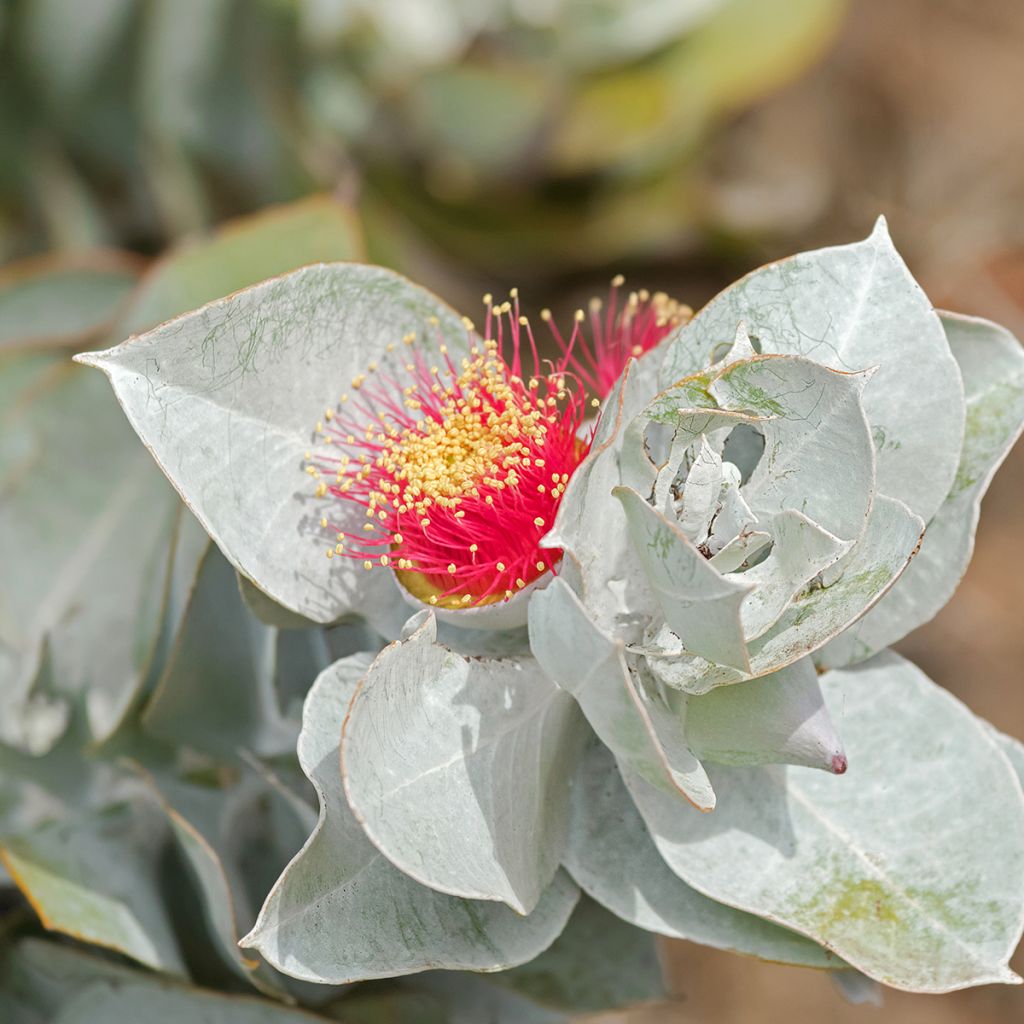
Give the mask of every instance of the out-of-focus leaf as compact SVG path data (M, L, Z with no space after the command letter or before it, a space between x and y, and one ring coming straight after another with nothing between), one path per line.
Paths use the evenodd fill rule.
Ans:
M227 223L207 238L182 243L167 254L149 272L118 325L116 333L119 339L149 328L239 290L307 264L362 258L363 244L360 226L351 208L326 196L317 196ZM337 388L344 386L347 380L338 380Z
M719 294L669 341L661 374L664 387L704 369L718 345L731 340L742 321L764 353L801 355L844 373L880 367L863 391L862 402L875 440L878 491L904 502L926 522L935 514L953 484L964 433L963 390L957 365L951 353L939 319L892 244L882 218L870 237L862 242L804 253L760 268Z
M473 174L469 184L476 185L476 174L483 173L511 176L530 155L533 141L538 135L548 113L551 95L550 81L534 67L524 66L463 63L437 69L427 74L417 85L410 114L411 129L424 149L438 153L444 161L438 169L439 174L457 160L456 171Z
M759 957L769 961L817 967L842 966L842 961L803 936L704 896L672 872L658 853L644 823L628 793L613 757L602 744L591 743L574 779L570 819L570 840L565 865L585 893L627 922L647 931ZM681 817L698 815L684 806L675 812Z
M31 259L4 267L0 272L0 349L41 344L70 346L84 344L101 335L120 311L138 280L140 268L139 262L130 256L112 252L100 252L79 256L52 256Z
M833 972L830 978L845 1000L852 1005L872 1005L881 1008L884 999L882 985L858 971L852 970L840 970Z
M169 1024L311 1024L325 1022L325 1018L265 1000L199 989L127 967L56 943L30 939L19 942L0 959L0 986L18 1000L25 1017L13 1019L17 1024L115 1024L133 1024L140 1021Z
M507 988L492 983L496 975L482 977L472 974L458 974L451 972L431 972L423 976L412 979L406 984L426 991L439 997L447 1013L447 1024L478 1024L481 1020L499 1024L568 1024L572 1018L560 1011L550 1009Z
M284 607L276 602L240 573L237 577L240 595L246 607L262 623L282 629L302 630L318 627L318 624Z
M795 929L824 944L865 974L885 984L912 991L943 992L978 984L1018 980L1007 965L1024 925L1024 799L1019 781L986 725L907 662L893 654L883 654L855 669L831 671L821 679L827 707L842 724L851 770L841 779L799 768L716 768L711 774L721 800L714 818L679 815L660 793L635 776L626 780L661 854L679 876L709 896Z
M140 982L116 987L105 985L90 986L63 1007L52 1024L117 1024L143 1020L156 1024L180 1024L184 1020L201 1021L205 1024L313 1024L324 1019L314 1015L267 1001L191 988L180 988Z
M373 659L360 655L339 662L320 675L307 697L298 749L301 766L316 787L321 806L317 828L270 892L252 932L242 940L243 946L258 949L271 964L289 975L327 984L406 974L430 968L493 970L519 965L541 953L561 933L579 893L564 873L558 873L533 913L523 918L499 903L462 900L422 887L394 868L366 838L346 803L339 763L341 725L357 685Z
M554 137L553 164L565 173L593 172L611 164L642 170L686 157L716 118L781 84L804 69L833 35L843 9L843 0L722 0L710 14L701 3L662 4L652 17L652 4L621 4L619 18L607 20L606 46L630 48L656 30L659 13L675 22L687 19L693 28L680 39L670 33L660 37L669 45L659 54L630 66L609 69L582 79L573 91ZM596 34L585 21L572 50L580 54L583 40ZM590 21L600 23L601 6L588 3Z
M0 858L47 928L115 950L143 964L168 973L182 975L185 971L157 882L158 857L167 834L154 807L138 801L111 806L101 811L65 817L0 843Z
M492 975L493 982L520 993L541 1004L569 1012L606 1011L665 996L665 986L654 937L650 933L631 926L607 911L599 904L585 897L580 900L565 930L549 949L528 964Z
M130 982L134 979L145 977L141 972L93 952L87 953L78 948L51 940L26 938L6 946L0 957L0 990L17 998L26 1011L36 1015L31 1020L49 1023L62 1004L88 985L98 982Z
M264 993L280 997L283 990L275 980L274 973L262 960L247 957L237 945L239 937L251 926L255 916L238 872L232 868L224 849L231 839L224 832L232 824L227 806L252 800L253 787L244 783L229 790L191 785L164 773L145 777L156 796L182 852L195 876L211 933L227 963L240 975Z
M405 364L403 337L414 332L427 359L445 341L453 353L465 351L467 331L461 320L433 296L390 271L359 265L320 265L280 277L208 305L104 353L78 357L106 371L131 423L212 537L237 568L280 604L318 622L329 622L372 603L372 589L385 573L368 573L345 557L327 561L321 520L327 508L340 529L361 511L353 504L319 499L302 463L327 408L336 408L341 393L374 362L384 374Z
M32 62L44 89L55 104L72 105L85 94L108 60L115 59L114 47L136 5L138 0L90 0L86 4L74 0L34 0L21 13L21 30L25 57Z
M993 476L1024 427L1024 351L1017 339L1002 327L982 319L942 313L943 326L962 375L967 403L965 434L957 474L949 494L927 526L921 548L895 586L866 617L829 644L817 657L824 667L837 667L867 658L932 618L948 602L965 571L972 553L982 499Z
M205 553L177 641L157 687L143 714L143 727L148 733L170 742L233 760L243 748L262 756L277 756L293 749L296 729L283 715L275 685L281 667L278 663L278 631L257 621L246 609L238 592L235 573L213 545Z
M345 722L341 750L343 776L349 804L374 845L408 876L433 889L470 899L501 900L523 915L532 912L557 871L564 848L569 782L586 728L571 696L546 678L534 659L467 659L436 643L436 623L431 616L411 637L382 651L360 684Z
M728 0L596 0L565 0L556 5L562 24L565 50L578 62L600 64L638 57L660 48L666 40L676 38L691 31L727 6Z
M48 643L57 687L64 694L82 694L95 738L106 739L120 723L147 672L159 635L167 586L170 544L177 522L177 499L126 427L116 404L90 374L55 356L11 356L0 362L0 487L5 497L0 509L0 687L0 740L42 752L58 734L28 698L39 669L44 642Z

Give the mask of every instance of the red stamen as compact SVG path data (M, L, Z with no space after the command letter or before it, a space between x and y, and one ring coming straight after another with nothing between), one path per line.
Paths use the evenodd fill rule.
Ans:
M600 301L591 304L591 339L584 337L580 314L567 341L544 312L562 356L544 371L531 325L520 312L517 292L497 306L486 296L485 342L470 343L469 355L456 365L442 344L443 365L430 366L409 335L404 378L377 374L374 364L353 380L354 398L347 395L316 429L334 455L321 452L306 470L319 481L317 491L360 506L367 512L363 530L340 529L324 517L320 525L336 537L329 554L361 560L367 568L389 567L411 594L440 607L462 608L506 600L557 565L562 552L538 546L552 525L568 480L588 451L592 431L581 437L586 408L585 388L603 398L630 358L654 346L690 312L661 294L633 293L620 312L616 278L603 321ZM532 374L524 375L523 355L532 361Z

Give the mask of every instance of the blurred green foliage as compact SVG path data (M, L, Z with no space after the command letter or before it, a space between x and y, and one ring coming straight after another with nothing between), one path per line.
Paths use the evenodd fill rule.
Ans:
M361 194L371 242L394 248L396 225L406 221L463 259L499 272L520 266L574 265L684 247L701 217L696 168L709 131L724 117L804 70L829 41L840 20L845 0L475 0L161 0L3 0L0 9L0 258L38 250L108 244L149 251L212 222L325 187Z

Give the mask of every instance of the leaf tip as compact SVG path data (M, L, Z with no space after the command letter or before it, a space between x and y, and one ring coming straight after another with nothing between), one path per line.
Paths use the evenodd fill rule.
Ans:
M833 755L830 762L830 771L836 775L841 775L845 774L848 768L848 760L845 753L840 752Z
M97 368L101 368L105 365L102 357L105 353L97 352L86 352L76 354L72 357L72 361L80 364Z
M888 228L887 217L883 214L879 214L875 222L869 237L869 241L876 241L883 240L891 242L891 235Z

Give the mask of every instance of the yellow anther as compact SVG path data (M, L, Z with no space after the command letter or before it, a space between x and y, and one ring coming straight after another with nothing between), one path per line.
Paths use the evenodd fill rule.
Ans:
M505 563L498 561L495 565L496 571L500 572L504 572L506 569Z
M381 567L388 567L390 563L390 557L386 554L382 554L379 559Z
M321 518L320 523L321 528L326 528L328 525L328 520L325 518Z
M614 276L611 281L611 285L616 288L620 287L624 284L625 280L624 276L621 273Z
M536 561L536 569L539 571L544 571L546 567L545 563L542 561Z
M450 574L454 574L457 568L454 563L450 563L447 567L447 572Z
M545 520L541 517L537 516L533 521L535 526L539 527L543 527L545 524Z
M368 571L373 569L373 563L369 560L364 560L363 565L364 569Z

